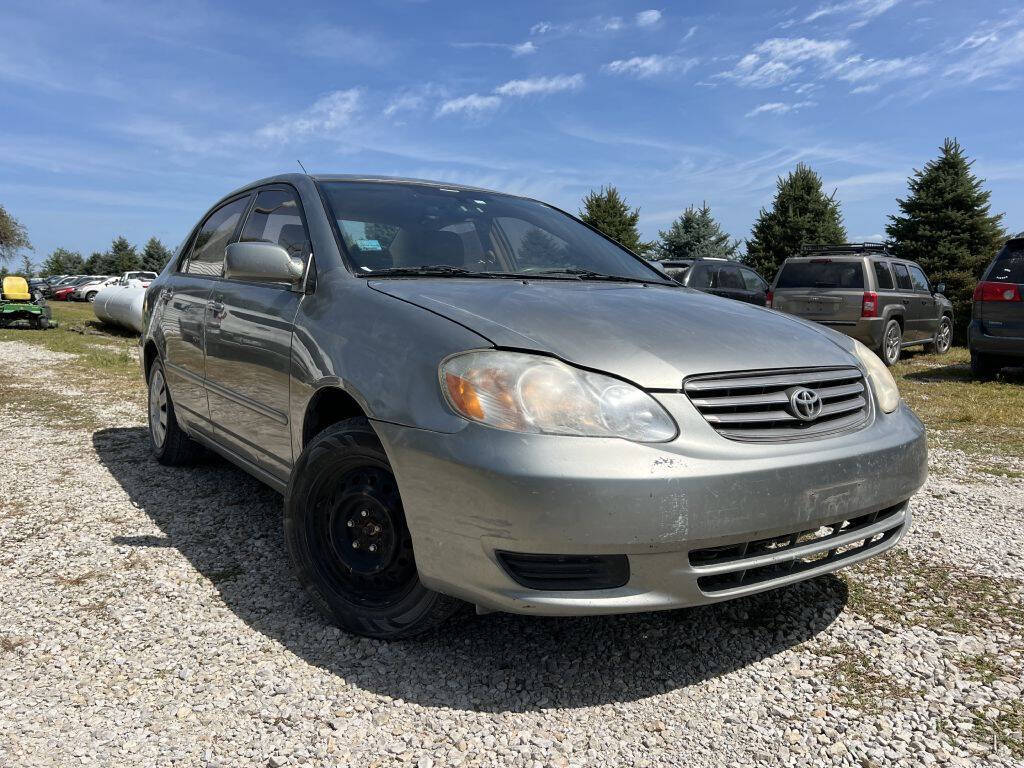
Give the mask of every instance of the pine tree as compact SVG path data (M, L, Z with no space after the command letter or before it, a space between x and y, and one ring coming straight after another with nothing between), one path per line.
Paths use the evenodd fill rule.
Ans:
M972 164L956 139L946 138L937 158L928 162L908 179L908 196L897 200L902 215L890 215L887 233L893 242L893 255L918 262L934 284L946 283L946 296L953 302L957 336L962 339L971 314L971 298L977 279L1007 237L1001 223L1003 214L990 215L989 192L982 188L983 182L970 171Z
M61 248L57 248L45 259L40 269L40 276L84 274L85 263L80 253Z
M147 242L143 250L141 258L141 269L159 273L167 263L173 256L172 252L164 246L162 242L156 237L151 237Z
M25 227L16 219L7 212L4 207L0 204L0 265L14 258L20 249L32 249Z
M667 231L659 231L660 241L657 246L657 259L666 259L703 258L708 257L736 259L740 240L731 241L730 236L724 232L712 215L710 208L705 201L700 208L690 206L675 220Z
M118 274L141 269L141 259L135 247L123 236L119 236L112 241L111 247L107 254L109 261L109 266L111 274Z
M643 254L652 249L653 244L641 241L638 228L639 208L631 209L614 186L609 185L596 192L592 190L583 200L583 208L579 213L580 219L636 253Z
M798 255L802 244L841 244L847 239L839 204L834 193L828 196L824 193L820 176L802 162L789 175L777 180L777 191L770 210L761 209L752 231L752 237L747 243L747 251L743 261L770 281L785 258Z

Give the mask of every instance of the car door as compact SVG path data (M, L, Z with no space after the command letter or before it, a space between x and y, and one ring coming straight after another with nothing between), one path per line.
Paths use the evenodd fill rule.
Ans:
M928 280L922 269L917 265L909 263L908 268L914 291L913 301L915 309L914 315L915 329L918 334L917 338L924 339L933 338L937 330L939 319L935 297Z
M752 270L746 267L740 267L740 272L747 292L745 300L759 306L766 306L768 285L759 275Z
M914 300L918 298L913 286L907 264L898 262L890 262L896 282L895 296L905 308L904 319L904 330L903 337L904 341L915 341L921 338L920 324L921 326L920 305Z
M291 429L289 414L289 381L293 322L302 295L286 283L243 281L225 278L217 283L212 293L206 321L207 381L211 415L217 441L282 479L287 479L292 464ZM268 242L280 245L296 257L308 261L310 254L310 242L299 198L295 190L287 185L259 189L238 240Z
M719 264L717 268L718 275L717 282L719 294L735 300L746 301L750 300L749 292L746 287L738 266L734 264Z
M251 195L245 195L226 202L210 213L197 230L176 269L169 275L166 285L157 298L160 304L157 322L164 341L163 361L168 384L175 406L183 420L200 430L209 432L209 410L205 384L206 368L205 357L204 322L209 296L221 274L225 248L237 231Z

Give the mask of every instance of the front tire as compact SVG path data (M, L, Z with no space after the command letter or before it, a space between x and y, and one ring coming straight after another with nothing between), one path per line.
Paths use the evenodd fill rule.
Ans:
M952 343L952 321L948 316L944 316L941 320L936 332L935 336L932 342L925 345L925 351L931 353L941 355L947 353L951 347Z
M897 320L891 319L886 324L879 353L880 357L886 366L893 366L899 361L902 348L902 328Z
M398 487L383 448L366 418L353 418L334 424L314 437L297 460L285 499L284 536L296 574L320 612L347 631L374 638L391 639L411 637L430 630L449 618L459 608L459 601L431 590L420 583Z
M148 400L149 431L152 452L159 463L170 466L180 466L193 463L202 453L202 447L190 438L178 425L162 362L157 358L152 364L149 371Z

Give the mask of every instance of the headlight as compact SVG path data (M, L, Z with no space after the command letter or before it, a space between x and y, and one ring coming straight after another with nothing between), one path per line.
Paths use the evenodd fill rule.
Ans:
M866 368L868 378L877 397L881 410L886 413L894 412L899 405L900 397L897 385L890 371L879 358L876 354L859 341L854 341L857 356Z
M676 437L677 429L671 417L653 398L635 386L611 377L575 368L551 358L524 353L486 350L458 354L442 363L439 370L442 393L454 411L465 418L496 428L520 432L600 437L618 437L639 442L664 442Z

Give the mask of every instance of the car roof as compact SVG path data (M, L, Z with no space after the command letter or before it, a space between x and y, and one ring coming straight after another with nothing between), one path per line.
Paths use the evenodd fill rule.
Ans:
M225 199L257 187L278 183L295 184L301 180L310 179L316 182L364 182L404 184L413 184L438 188L444 188L503 195L509 197L523 197L504 192L471 185L466 185L451 181L441 181L407 177L365 174L318 174L284 173L247 183L221 198Z

